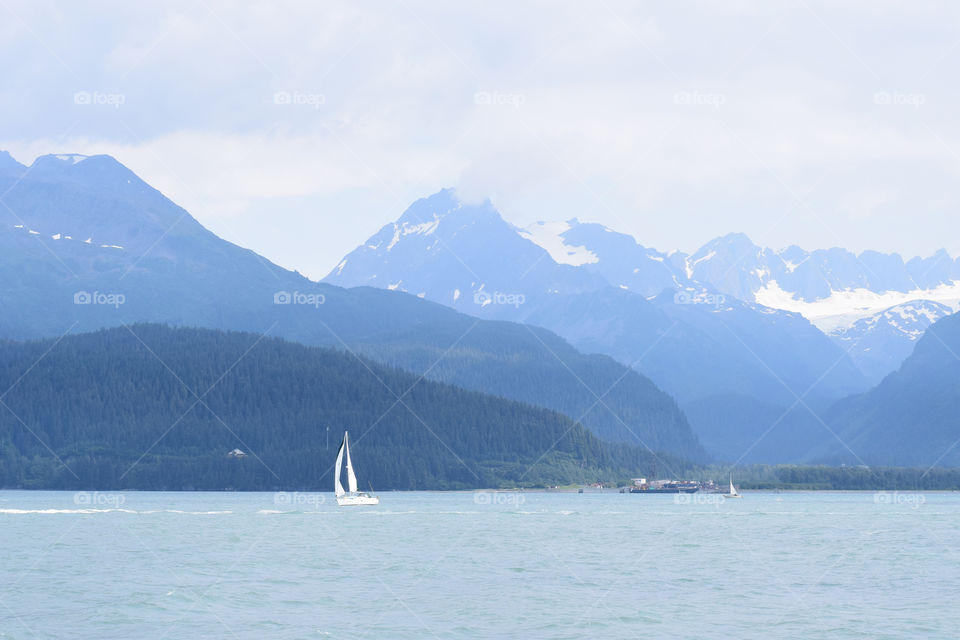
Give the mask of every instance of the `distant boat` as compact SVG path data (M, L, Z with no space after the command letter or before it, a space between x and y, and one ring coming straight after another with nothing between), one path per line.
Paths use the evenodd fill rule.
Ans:
M737 491L732 481L732 474L730 478L729 490L729 494L724 494L724 498L741 498L742 496Z
M345 430L343 441L337 454L335 476L335 494L338 505L343 506L375 505L379 504L379 498L364 492L358 491L357 480L351 460L348 441L348 434ZM345 491L340 481L344 452L346 452L346 466L349 491Z
M683 494L695 493L700 489L699 484L694 482L667 482L655 487L647 485L635 486L630 489L630 493L641 494L676 494L685 493Z

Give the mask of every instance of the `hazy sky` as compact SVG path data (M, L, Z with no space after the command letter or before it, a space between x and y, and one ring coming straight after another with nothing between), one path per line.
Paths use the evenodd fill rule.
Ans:
M942 247L960 254L960 88L960 4L945 2L611 2L301 2L82 3L3 0L0 4L0 146L26 164L45 152L111 153L222 236L313 277L321 277L348 252L420 197L452 185L468 198L490 197L509 221L522 226L536 220L578 217L633 234L644 245L688 251L728 231L746 231L759 245L872 248L913 256Z

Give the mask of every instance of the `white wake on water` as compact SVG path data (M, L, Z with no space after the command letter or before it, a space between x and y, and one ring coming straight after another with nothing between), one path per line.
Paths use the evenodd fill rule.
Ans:
M0 509L0 514L15 515L38 514L98 514L119 512L119 513L142 514L168 513L192 515L209 515L232 514L232 511L193 511L171 510L153 510L141 511L119 508L111 508L109 509Z

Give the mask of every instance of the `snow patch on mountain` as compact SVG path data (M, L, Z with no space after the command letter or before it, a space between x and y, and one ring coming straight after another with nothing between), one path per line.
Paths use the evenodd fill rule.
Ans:
M918 305L912 304L901 305L891 310L892 313L895 313L904 319L914 322L918 320L920 315L924 317L929 321L933 322L939 319L940 315L936 313L928 307L924 305Z
M441 219L435 214L433 220L416 224L411 224L404 220L402 224L393 223L394 234L386 249L388 251L392 250L399 242L402 237L410 235L432 235L437 229ZM379 246L379 242L376 246L367 245L367 247L376 250Z
M691 261L690 258L685 258L684 263L687 278L692 280L694 276L694 269L700 263L708 261L716 256L717 252L714 250L710 250L707 254L695 260Z
M387 247L387 251L392 250L396 246L399 241L401 237L401 229L399 225L394 224L394 235L391 241Z
M25 232L31 236L47 236L47 231L42 232L28 227L21 223L12 225L12 228L20 232ZM99 248L118 249L122 250L126 247L113 243L94 244L91 236L82 243L94 246L98 246ZM49 234L49 238L54 241L73 241L73 236L59 232L57 233Z
M53 157L59 160L66 162L72 165L78 164L89 157L85 155L75 154L58 154Z
M789 273L793 273L795 270L809 259L809 256L804 257L804 259L798 262L795 262L782 256L778 254L782 261L785 267Z
M928 326L950 312L950 307L929 301L915 301L893 307L864 320L862 326L864 330L869 330L875 327L881 320L894 329L908 335L913 340L919 339L925 332Z
M597 263L599 260L595 253L582 246L572 246L565 243L563 234L570 230L571 226L569 222L538 222L518 231L519 235L536 244L548 252L552 259L559 264L574 266Z
M906 303L928 300L946 305L955 312L960 310L960 281L953 281L949 284L942 284L932 289L917 289L908 292L890 291L879 293L863 288L834 291L827 297L811 302L798 299L795 294L783 290L775 280L770 280L756 292L756 302L761 305L799 313L827 334L835 334L854 325L861 320ZM910 307L903 307L903 313L909 312Z

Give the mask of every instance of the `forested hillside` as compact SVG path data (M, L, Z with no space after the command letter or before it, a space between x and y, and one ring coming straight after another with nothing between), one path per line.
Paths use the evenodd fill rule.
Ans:
M809 458L834 463L905 464L927 468L934 466L960 467L960 355L960 314L954 314L943 318L931 325L901 367L868 392L839 402L826 413L825 420L839 436L829 439Z
M343 353L245 333L135 325L53 340L0 344L0 388L7 389L0 417L0 486L39 488L234 489L296 489L329 490L333 484L331 467L344 429L351 429L353 456L362 481L380 489L428 489L542 485L620 479L653 469L652 455L636 447L607 444L559 413L426 380ZM676 459L659 457L657 468L683 469ZM236 448L246 455L229 455Z

